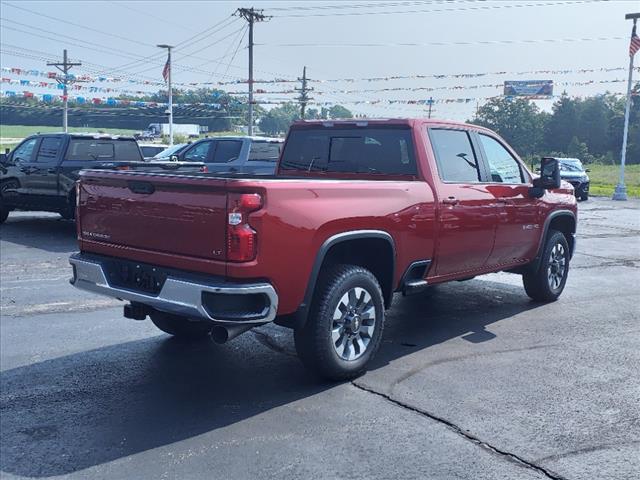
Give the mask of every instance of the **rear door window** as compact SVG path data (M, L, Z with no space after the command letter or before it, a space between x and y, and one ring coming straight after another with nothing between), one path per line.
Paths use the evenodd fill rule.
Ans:
M234 161L239 158L242 145L242 141L222 140L218 140L215 152L213 159L213 163L229 163Z
M62 138L58 137L45 137L41 141L36 158L36 162L41 163L52 163L57 160L62 141Z
M330 172L399 175L417 175L417 170L411 133L409 128L341 128L322 128L313 129L293 129L289 135L280 166L284 170L296 170Z
M141 161L142 159L139 148L136 142L132 140L90 139L83 138L71 138L65 157L68 160L85 161L89 160L102 161Z
M436 158L437 167L441 180L445 182L456 183L477 183L481 181L478 163L468 132L463 130L443 129L429 129L429 135Z
M278 160L282 143L254 141L251 143L248 161L258 161L275 162Z

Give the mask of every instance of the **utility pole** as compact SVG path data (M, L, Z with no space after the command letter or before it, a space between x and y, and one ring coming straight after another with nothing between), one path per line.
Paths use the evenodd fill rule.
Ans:
M63 92L63 130L66 134L68 131L68 85L72 82L68 75L69 70L73 67L83 65L79 62L69 62L68 59L67 50L63 49L63 62L48 62L47 66L54 66L63 73L63 77L56 77L56 80L64 85Z
M172 74L171 51L173 46L168 45L164 44L160 44L156 46L159 48L167 49L168 54L167 61L163 70L163 75L168 86L168 110L169 132L169 146L173 146L173 113L172 90Z
M431 97L430 97L427 103L428 103L428 116L429 120L431 118L432 110L432 106L434 102L433 98Z
M619 182L616 186L612 199L620 201L627 201L627 196L624 175L626 157L628 130L629 118L631 102L632 82L634 59L634 52L631 51L635 41L639 41L636 35L636 27L637 19L640 18L640 13L626 14L625 19L633 19L633 24L631 38L628 80L624 121L623 136Z
M305 110L307 105L312 98L308 97L308 93L314 89L307 87L306 66L303 69L303 74L302 78L298 78L299 81L301 81L301 88L295 88L296 92L297 91L301 93L297 99L300 104L301 108L301 119L304 120L305 118Z
M248 47L249 51L249 76L248 80L249 98L249 117L248 134L250 137L253 133L253 107L254 103L253 96L253 48L254 44L253 31L254 23L265 21L269 18L263 14L263 10L257 10L252 7L250 8L238 8L234 14L243 18L249 23L249 43Z

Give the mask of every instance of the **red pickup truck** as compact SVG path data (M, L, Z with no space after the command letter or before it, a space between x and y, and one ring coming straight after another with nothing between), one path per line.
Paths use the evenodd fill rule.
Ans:
M222 343L253 327L270 322L294 328L296 349L304 364L327 379L347 379L363 373L380 345L386 310L390 307L394 292L418 293L432 285L502 270L522 275L526 293L536 301L554 301L564 288L575 241L577 211L571 185L561 181L557 160L543 158L540 176L535 179L516 153L495 132L473 125L423 119L330 121L298 122L291 127L275 175L255 177L236 175L84 171L77 185L77 221L80 252L71 256L74 286L125 300L124 316L136 319L149 318L166 333L186 337L210 336Z

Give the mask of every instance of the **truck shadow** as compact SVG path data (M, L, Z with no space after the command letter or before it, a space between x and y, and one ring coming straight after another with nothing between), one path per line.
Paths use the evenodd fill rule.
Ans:
M188 345L163 335L82 352L4 371L0 375L0 447L2 472L29 477L46 477L68 474L230 426L265 412L320 393L336 385L316 380L307 373L292 352L291 335L278 336L279 345L267 348L259 335L249 333L229 344L220 346L207 341ZM485 281L473 281L443 286L425 296L402 299L391 312L384 343L372 368L379 369L403 356L456 337L472 335L470 348L474 348L474 342L494 338L488 332L489 325L536 306L525 298L521 288Z
M73 252L77 250L76 227L73 221L64 220L57 214L42 213L38 214L25 214L17 212L12 212L6 222L0 226L0 237L3 241L31 248L37 248L41 250L56 253L62 253Z

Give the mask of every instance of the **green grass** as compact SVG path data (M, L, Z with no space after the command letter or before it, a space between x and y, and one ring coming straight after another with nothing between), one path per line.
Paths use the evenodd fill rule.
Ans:
M590 186L590 195L612 196L615 186L618 182L620 169L619 165L598 165L592 164L585 167L590 170L589 175L591 183ZM627 188L627 196L640 198L640 165L635 165L626 165L625 170L625 184Z
M23 138L36 133L62 132L62 127L44 126L3 125L0 125L0 138ZM132 135L138 130L110 128L88 127L70 127L69 132L101 132L113 134L128 135Z

